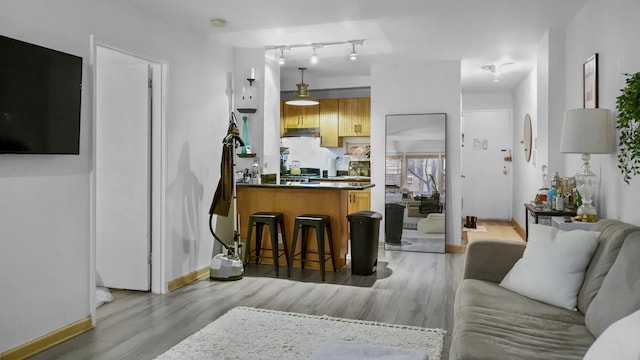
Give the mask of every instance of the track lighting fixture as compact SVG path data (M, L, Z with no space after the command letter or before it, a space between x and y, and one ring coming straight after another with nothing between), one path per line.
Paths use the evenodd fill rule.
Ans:
M280 65L284 65L285 61L284 54L284 50L288 50L290 51L294 48L298 48L313 47L313 54L310 59L311 64L316 64L318 60L317 49L321 48L325 46L340 45L351 44L350 60L357 60L356 45L362 46L364 42L364 39L357 39L355 40L340 41L330 42L310 43L302 44L278 45L267 46L266 50L280 50L280 56L278 62Z
M355 44L354 42L350 43L352 44L352 51L350 55L350 60L354 61L355 60L357 59L357 54L355 50Z

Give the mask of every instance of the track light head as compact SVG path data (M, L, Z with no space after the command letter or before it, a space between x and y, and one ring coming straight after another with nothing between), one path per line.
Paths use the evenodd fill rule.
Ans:
M355 50L355 42L351 42L352 47L352 51L350 55L350 60L355 61L357 58L357 54Z

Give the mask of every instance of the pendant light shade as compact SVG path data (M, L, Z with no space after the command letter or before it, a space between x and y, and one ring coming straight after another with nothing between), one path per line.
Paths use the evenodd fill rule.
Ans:
M296 84L297 90L294 95L294 97L290 100L286 101L286 104L290 105L299 106L307 106L316 105L320 103L309 96L308 89L309 85L304 83L304 71L308 68L302 67L298 68L301 72L301 83Z

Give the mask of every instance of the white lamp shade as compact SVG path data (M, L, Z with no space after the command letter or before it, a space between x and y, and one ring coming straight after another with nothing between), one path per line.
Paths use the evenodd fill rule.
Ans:
M560 153L572 153L603 154L611 152L613 144L613 134L612 119L610 110L606 109L594 108L596 109L574 109L566 110L562 130L562 134L560 148Z

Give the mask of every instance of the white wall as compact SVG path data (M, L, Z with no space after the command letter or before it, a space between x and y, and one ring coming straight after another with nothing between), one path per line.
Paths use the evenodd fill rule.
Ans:
M537 191L542 185L542 177L541 166L546 165L532 155L530 161L526 161L524 155L524 146L521 142L524 138L524 119L526 114L529 114L532 122L532 140L538 136L538 122L540 121L537 115L537 72L535 68L527 75L519 85L514 92L514 101L513 152L512 156L513 160L513 189L512 216L523 229L525 226L525 213L524 204L530 202L534 197ZM535 153L539 152L536 148Z
M0 34L82 56L84 60L81 123L81 156L36 156L0 155L0 289L0 352L8 350L54 330L86 317L91 313L90 304L90 244L93 240L90 231L90 176L92 169L92 82L89 62L91 33L99 41L138 54L168 62L168 74L166 98L166 156L164 164L167 178L165 235L167 243L165 257L169 262L165 276L169 280L206 266L210 260L212 241L206 218L211 199L219 177L220 140L226 131L228 100L225 95L226 73L232 70L233 59L231 50L173 23L171 19L154 17L150 12L119 2L69 0L47 1L4 0L0 4ZM197 265L189 264L189 254L196 251Z
M280 170L280 80L280 66L275 60L265 57L265 62L264 69L265 73L264 80L264 140L263 169L263 173L279 174Z
M598 72L599 84L599 107L611 109L615 119L616 113L615 100L624 86L625 77L621 73L632 73L640 71L640 49L637 45L640 32L640 24L637 20L637 16L640 12L640 3L636 0L590 0L567 27L566 38L566 108L582 108L582 65L594 52L599 54ZM599 209L600 217L616 219L640 225L640 215L638 203L640 196L640 177L632 178L630 185L625 184L618 170L616 153L605 155L593 155L591 159L592 169L601 179L600 191L596 195L595 205ZM565 174L575 174L581 169L580 155L566 155Z
M369 87L371 84L371 80L370 76L353 76L331 77L317 77L314 73L312 68L304 72L304 82L309 85L309 90L313 96L313 90L326 89L335 89L361 87ZM301 74L300 70L295 72L288 72L282 75L281 82L282 91L293 91L297 90L296 84L300 82L301 78Z
M500 92L492 93L469 93L463 92L462 99L462 106L463 110L483 110L506 109L513 109L513 97L511 93L504 93Z
M446 216L451 220L447 220L447 244L460 244L461 240L460 214L461 210L460 189L460 142L459 144L461 103L460 94L460 61L412 63L407 60L388 61L373 66L371 72L371 164L372 180L376 185L372 190L371 209L384 214L385 152L385 114L447 113L447 148L446 152L447 162L447 203ZM384 221L380 228L380 240L384 241Z

